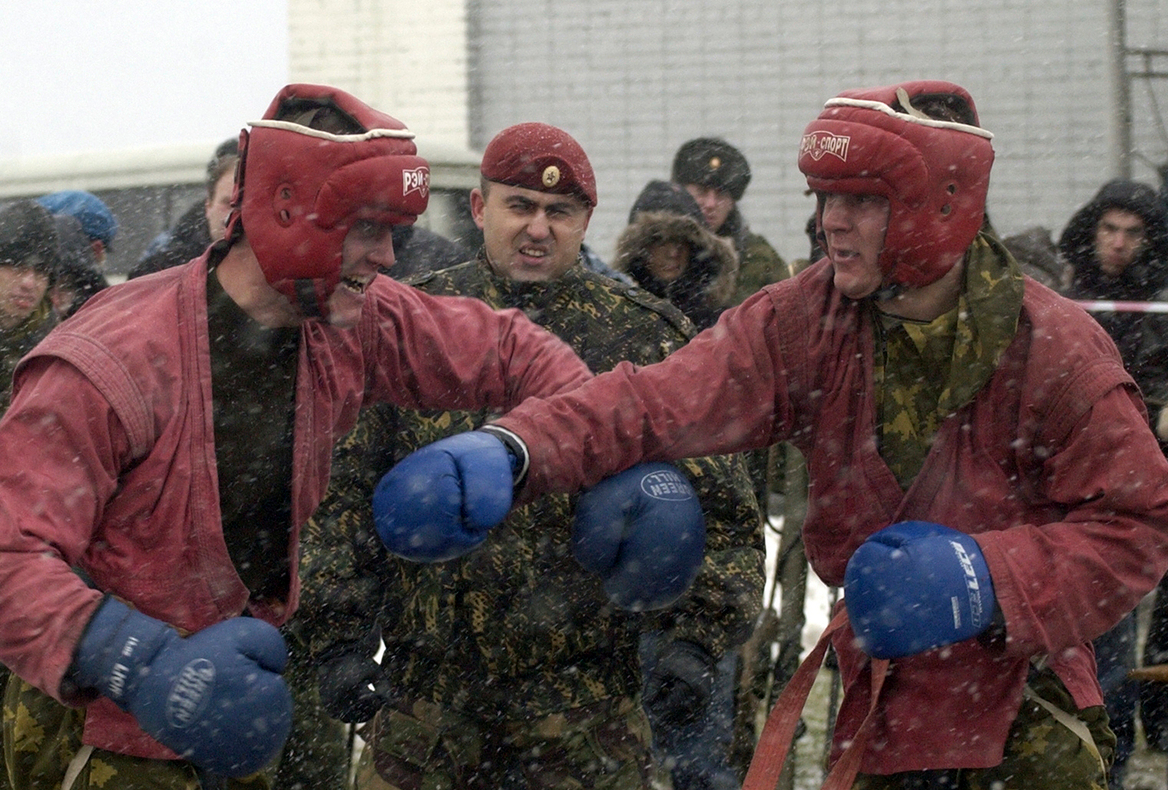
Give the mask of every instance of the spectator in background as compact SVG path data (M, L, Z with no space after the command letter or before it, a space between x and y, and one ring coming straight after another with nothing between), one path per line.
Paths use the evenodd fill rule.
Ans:
M58 241L52 218L48 211L34 201L19 201L0 207L0 416L7 410L11 393L12 373L18 361L58 323L48 295L53 283L58 263ZM4 754L0 750L0 790L11 789ZM0 666L0 690L6 686L10 674L6 667Z
M439 234L416 225L411 226L395 226L392 237L395 255L395 264L383 273L400 280L424 272L444 269L465 262L472 254L461 245Z
M1105 184L1092 199L1072 216L1059 240L1058 249L1072 276L1067 295L1077 300L1152 301L1168 286L1168 223L1155 189L1143 183L1116 179ZM1137 701L1149 746L1160 749L1168 748L1168 688L1162 683L1129 681L1126 673L1136 665L1136 615L1130 612L1115 628L1095 640L1098 674L1112 728L1117 736L1116 756L1109 780L1112 790L1122 788L1127 762L1134 750ZM1109 311L1092 313L1118 346L1124 364L1142 390L1149 413L1155 417L1163 411L1168 390L1168 366L1152 362L1165 355L1168 338L1163 315L1134 311ZM1168 663L1168 591L1163 580L1157 587L1151 628L1144 653L1145 663Z
M89 242L98 268L104 266L107 256L113 249L113 242L118 232L118 223L113 214L102 200L90 192L79 190L65 190L39 197L36 201L55 215L64 214L76 218Z
M738 269L737 254L729 240L718 237L707 226L700 208L688 192L676 184L655 180L647 184L635 201L629 215L629 223L618 239L615 260L617 270L627 273L641 286L656 296L666 299L683 311L699 330L709 327L732 301Z
M732 303L738 266L737 254L730 241L714 234L706 224L703 213L689 191L676 184L654 179L645 185L629 212L629 224L618 238L614 263L620 271L628 273L643 289L676 305L701 330L714 324L719 314ZM709 695L693 701L691 715L666 717L654 706L646 704L654 736L654 747L661 761L669 770L674 790L709 790L738 787L739 781L729 760L740 666L740 651L728 649L711 670ZM655 670L670 644L657 633L643 633L641 651L646 677L645 700L652 700L660 691L654 687ZM758 541L762 541L761 515L756 529Z
M732 241L738 254L739 270L734 302L738 303L764 286L789 277L789 270L784 261L764 237L751 231L738 206L751 179L751 172L745 156L736 148L721 138L694 138L680 146L673 161L671 176L672 181L685 187L698 203L709 227L718 235Z
M130 279L185 263L200 256L211 243L224 238L227 219L230 213L235 170L238 159L238 137L231 137L219 144L207 164L205 182L206 195L202 202L193 204L179 219L170 230L162 234L153 241L137 264L127 273Z
M791 275L789 267L764 237L752 232L738 205L751 181L751 171L745 156L735 147L721 138L705 137L690 140L680 146L672 162L671 181L683 186L696 200L710 229L720 236L732 240L738 256L738 274L733 304L739 303L766 285L785 279ZM764 517L769 516L771 494L782 495L785 490L785 453L777 448L762 448L748 454L748 463Z
M91 297L109 285L96 260L93 248L76 218L66 214L58 214L53 216L59 241L59 263L54 283L49 287L49 296L55 312L61 320L69 317Z
M1059 292L1064 292L1070 284L1072 274L1069 266L1059 254L1058 247L1052 239L1050 231L1046 227L1034 226L1002 239L1002 243L1014 256L1024 273L1050 288Z
M0 207L0 414L7 409L13 371L17 362L58 323L49 296L59 265L58 235L52 217L46 209L32 201L21 200Z
M464 262L473 254L460 244L428 229L416 226L395 226L393 237L395 260L394 266L383 272L399 280L427 272L444 269Z

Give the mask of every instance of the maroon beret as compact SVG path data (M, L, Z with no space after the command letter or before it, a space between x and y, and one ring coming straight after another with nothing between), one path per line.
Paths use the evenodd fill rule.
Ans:
M563 130L543 123L523 123L506 128L497 134L486 147L481 164L481 176L491 181L556 194L574 194L590 206L596 206L597 199L594 173L587 156L576 140Z

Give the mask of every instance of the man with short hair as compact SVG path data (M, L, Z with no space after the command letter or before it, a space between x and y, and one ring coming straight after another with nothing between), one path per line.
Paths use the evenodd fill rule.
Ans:
M264 770L278 753L289 730L291 703L283 678L286 649L277 628L297 609L299 532L327 488L333 440L350 430L363 403L384 400L408 407L509 409L525 397L575 386L590 374L568 347L517 313L498 314L477 301L433 298L376 274L393 262L391 227L412 221L427 207L429 171L405 125L337 88L292 84L279 91L264 116L243 133L234 206L226 237L189 264L108 289L34 348L16 371L12 402L0 428L0 658L15 674L5 697L4 738L17 789L114 784L163 788L269 786Z
M1168 464L1149 428L1140 395L1107 334L1076 305L1028 279L983 223L994 148L967 92L951 82L919 81L846 92L828 101L801 138L798 163L814 193L826 257L789 280L766 287L662 362L643 367L621 365L568 392L527 402L491 424L509 437L529 469L521 498L588 487L632 463L751 448L790 439L807 457L811 494L803 533L811 566L826 583L845 587L844 599L826 632L839 663L844 692L834 734L832 786L878 789L1002 787L1098 789L1114 745L1095 672L1091 641L1114 626L1163 576L1168 560ZM773 787L797 720L788 697L775 707L779 728L756 756L746 787ZM463 458L461 485L471 485L490 465ZM401 510L410 499L391 473L380 485L399 492L398 501L380 503ZM789 687L807 692L818 667L813 663ZM414 467L452 444L419 450Z
M206 165L204 184L205 191L203 200L192 204L178 219L171 228L161 233L149 244L137 263L130 270L126 278L131 279L185 263L199 256L210 244L223 238L226 232L226 224L231 212L236 166L238 162L238 137L230 137L218 145Z
M358 785L367 790L438 785L465 788L651 787L650 731L640 703L639 632L661 630L665 644L653 675L648 704L666 717L685 718L709 695L710 673L719 654L746 638L761 602L764 549L749 480L737 456L691 459L678 464L697 490L708 532L705 559L689 593L670 608L633 614L609 603L604 587L576 561L569 537L579 512L574 497L547 496L513 513L487 544L463 559L430 565L394 559L373 540L371 503L375 480L393 461L430 442L478 426L490 415L485 412L417 412L383 405L369 408L337 452L333 485L306 537L303 563L307 599L302 618L321 666L321 696L339 717L360 721L376 714L366 731ZM584 150L567 132L545 123L524 123L499 131L483 152L481 185L470 193L471 212L485 239L475 260L405 281L427 294L472 296L495 308L517 308L570 344L593 370L607 370L626 358L642 365L660 360L687 341L694 329L670 303L585 269L579 255L597 196L593 171ZM386 649L381 668L373 660L373 612ZM413 735L425 733L432 747L418 750ZM651 555L666 556L668 548L653 544ZM650 560L630 553L628 563Z

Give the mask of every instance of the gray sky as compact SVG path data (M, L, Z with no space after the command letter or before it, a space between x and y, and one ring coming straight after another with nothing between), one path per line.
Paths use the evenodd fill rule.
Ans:
M0 160L87 151L101 151L220 140L237 133L246 121L258 118L278 89L288 81L287 0L16 0L5 4L0 25L0 85L4 85L4 109L0 114Z

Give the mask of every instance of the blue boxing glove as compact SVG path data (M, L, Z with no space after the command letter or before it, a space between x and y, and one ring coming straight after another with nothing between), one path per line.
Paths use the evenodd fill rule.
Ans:
M870 536L849 559L845 574L845 601L849 619L862 649L874 658L889 659L911 655L976 636L988 629L995 615L996 601L988 566L977 544L970 535L934 523L913 521L896 523Z
M634 611L663 608L670 605L686 591L701 567L705 545L705 526L701 506L690 483L673 465L662 463L645 463L603 480L580 496L576 510L572 540L573 554L584 568L602 577L606 594L617 606Z
M506 443L501 435L482 430L451 436L419 449L407 456L382 477L373 495L373 512L376 529L385 547L395 555L418 562L437 562L459 557L476 547L484 540L489 530L502 521L510 510L517 469L523 464L517 454L526 452L521 446Z
M145 732L198 767L222 776L243 777L261 770L278 754L291 729L292 699L281 675L288 655L280 632L268 623L248 617L236 617L211 626L185 638L167 624L140 613L112 597L106 599L90 621L77 648L70 678L82 689L94 689L134 716Z

